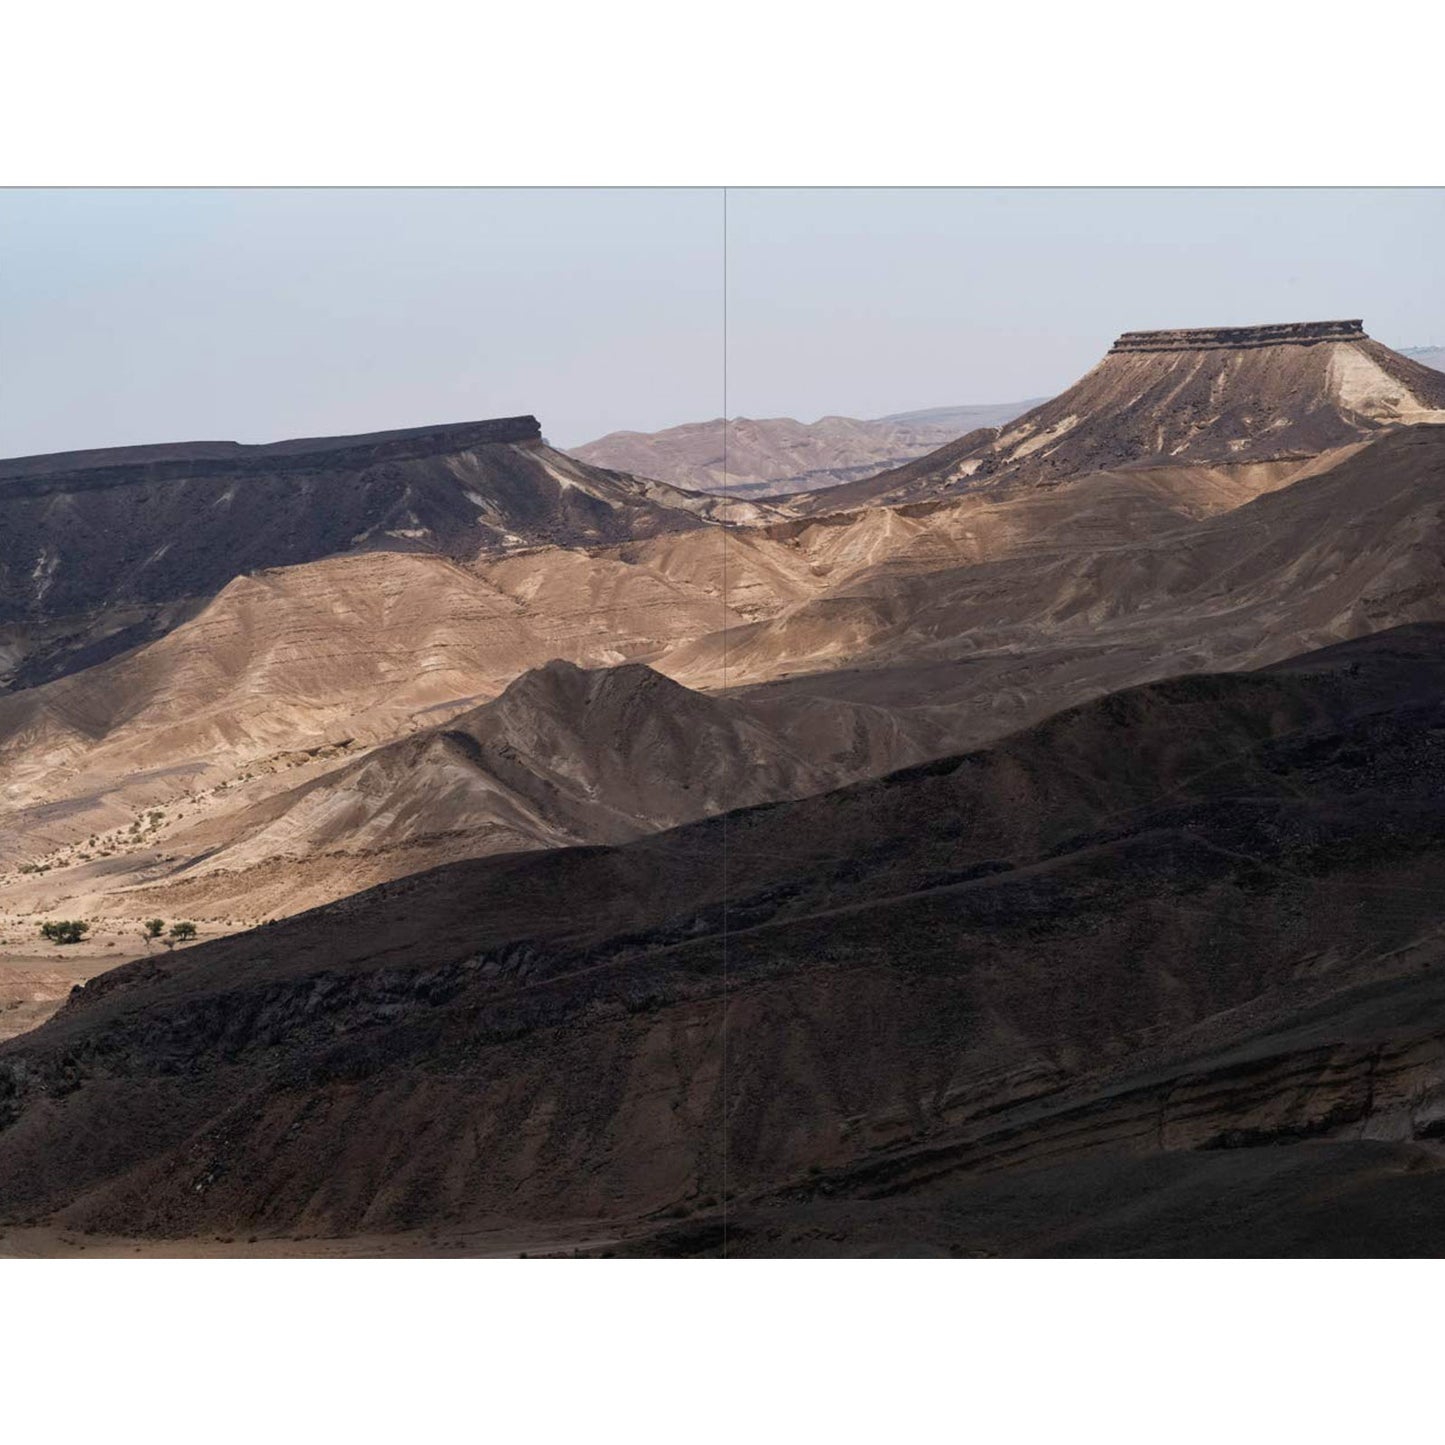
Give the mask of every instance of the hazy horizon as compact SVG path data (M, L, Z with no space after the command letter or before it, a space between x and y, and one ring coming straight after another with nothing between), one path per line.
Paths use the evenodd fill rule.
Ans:
M262 442L531 412L553 442L571 447L617 430L650 431L720 416L878 416L950 405L1005 403L1057 393L1094 364L1119 332L1141 328L1362 317L1370 334L1396 348L1445 342L1445 279L1436 259L1445 213L1445 190L730 190L704 190L12 190L0 196L0 455L191 440Z

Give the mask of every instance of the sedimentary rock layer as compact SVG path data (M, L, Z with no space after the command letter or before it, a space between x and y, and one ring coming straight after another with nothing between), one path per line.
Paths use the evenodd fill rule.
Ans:
M1071 388L1001 428L976 432L892 472L788 501L794 513L813 515L865 505L897 504L981 489L1055 486L1103 469L1171 465L1235 467L1311 459L1387 430L1427 422L1445 422L1445 375L1372 341L1355 320L1257 327L1125 333L1094 368Z
M353 437L302 440L252 447L229 443L192 443L17 459L0 465L0 683L22 688L82 667L161 635L234 579L247 573L355 552L413 551L464 559L545 544L572 546L618 542L701 526L726 504L665 485L589 466L545 445L534 417L521 417Z
M1220 349L1245 349L1269 346L1317 344L1322 341L1366 340L1362 319L1335 321L1272 324L1232 327L1138 331L1123 333L1110 349L1110 353Z

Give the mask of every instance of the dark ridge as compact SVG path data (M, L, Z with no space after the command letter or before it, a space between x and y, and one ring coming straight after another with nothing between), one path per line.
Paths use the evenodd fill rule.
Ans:
M1337 1210L1333 1180L1365 1133L1400 1141L1391 1179L1433 1178L1411 1246L1437 1245L1445 1177L1435 1153L1445 1092L1438 902L1445 863L1445 625L1368 635L1264 673L1191 675L1096 699L937 770L920 770L604 847L567 848L460 863L409 876L275 925L124 965L90 982L41 1028L0 1045L0 1220L154 1238L373 1234L605 1219L619 1229L694 1212L700 1227L725 1196L752 1228L796 1231L748 1251L870 1253L917 1223L937 1245L995 1254L1057 1252L1073 1227L1099 1228L1075 1252L1241 1253L1212 1188L1161 1194L1156 1234L1136 1234L1140 1170L1214 1169L1213 1158L1296 1161L1308 1184L1250 1197L1288 1221ZM1287 1244L1370 1254L1400 1217L1389 1190L1363 1202L1346 1225ZM722 828L737 841L726 890L729 988L720 988ZM726 1084L718 1085L714 1039L725 1008L737 1022ZM1024 1193L977 1225L981 1191ZM1056 1195L1029 1195L1042 1168L1070 1171ZM727 1195L715 1141L728 1130Z
M305 438L252 447L229 442L198 442L21 458L0 462L0 626L7 628L0 690L34 686L157 637L182 619L179 611L216 594L237 575L365 550L424 551L466 559L529 545L613 544L706 524L681 497L657 497L632 478L559 460L568 476L559 477L535 417L522 416L336 438Z
M530 415L336 437L294 439L255 445L224 441L162 444L59 453L0 460L0 484L7 496L35 495L62 483L67 487L97 488L144 480L162 480L187 476L201 463L208 476L243 474L259 465L270 475L294 471L327 471L386 461L412 460L480 445L537 442L542 438L538 420Z
M1355 341L1368 339L1360 319L1301 323L1284 323L1233 327L1123 332L1109 353L1148 352L1219 349L1246 349L1285 345L1311 345L1327 341Z

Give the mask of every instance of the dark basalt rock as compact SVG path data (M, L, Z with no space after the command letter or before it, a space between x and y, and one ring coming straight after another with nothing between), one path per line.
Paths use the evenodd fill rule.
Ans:
M1445 1195L1434 1139L1445 1116L1445 965L1437 925L1445 858L1445 626L1419 625L1342 644L1264 671L1166 680L1082 705L977 753L777 807L737 812L626 844L480 859L408 877L265 929L134 962L95 980L42 1028L0 1046L0 1221L40 1220L134 1235L391 1231L507 1218L667 1222L696 1206L701 1230L647 1243L648 1252L707 1253L719 1247L711 1202L727 1198L740 1228L728 1252L869 1253L908 1238L942 1252L1372 1252L1404 1216L1390 1180L1365 1179L1348 1228L1318 1218L1309 1159L1351 1161L1362 1137L1397 1141L1392 1162L1430 1168L1433 1201ZM1311 1179L1269 1186L1269 1217L1290 1229L1217 1239L1210 1188L1190 1192L1144 1228L1125 1209L1133 1180L1248 1175L1286 1158ZM1422 1252L1424 1233L1406 1229L1387 1250ZM1102 1189L1125 1213L1088 1207Z
M255 445L232 442L190 442L48 454L0 460L0 499L42 495L51 491L83 489L196 476L235 476L307 471L344 470L382 462L416 460L484 445L541 442L540 424L533 415L327 438L305 438Z
M1327 341L1359 341L1368 339L1361 319L1349 320L1271 324L1236 327L1136 331L1123 333L1110 349L1110 353L1176 351L1212 349L1242 349L1286 345L1312 345Z

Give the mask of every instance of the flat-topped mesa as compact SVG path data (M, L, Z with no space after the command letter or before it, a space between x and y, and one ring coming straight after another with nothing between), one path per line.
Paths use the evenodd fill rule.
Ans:
M863 501L895 505L997 486L1050 487L1072 477L1125 468L1196 465L1234 468L1261 463L1299 464L1394 427L1445 424L1445 374L1397 353L1369 336L1359 318L1260 325L1124 332L1100 361L1066 391L997 429L971 433L892 472L793 502L788 510L807 515L844 510Z
M183 476L202 467L208 475L238 474L257 469L272 473L342 469L385 461L413 460L485 445L536 443L542 439L537 418L527 415L333 437L300 438L265 444L245 444L232 441L204 441L108 448L0 460L0 483L84 478L86 486Z
M1344 342L1369 340L1361 319L1185 329L1136 331L1123 333L1110 349L1110 353L1187 351L1220 349L1237 350L1281 346L1310 346L1325 342Z
M621 544L703 526L727 503L588 465L547 446L535 417L518 416L339 437L300 438L261 445L198 441L17 458L0 462L0 687L27 687L147 642L242 574L298 566L357 551L426 552L461 563L538 546L573 548Z

